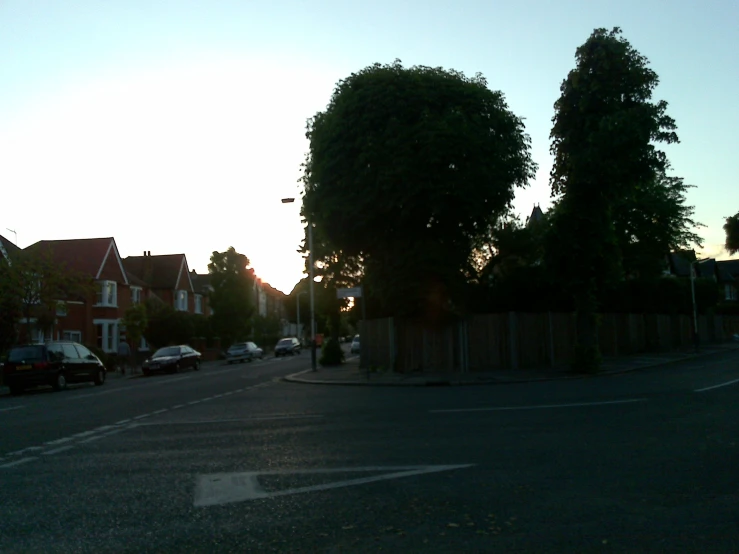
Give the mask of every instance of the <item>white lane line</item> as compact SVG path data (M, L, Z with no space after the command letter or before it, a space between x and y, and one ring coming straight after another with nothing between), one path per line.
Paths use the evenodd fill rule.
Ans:
M17 466L34 460L38 458L36 457L29 457L25 458L22 458L13 462L8 463L1 465L0 464L0 468L8 468Z
M611 401L590 402L548 405L524 406L500 407L472 408L454 409L429 410L430 413L446 413L469 412L498 411L526 410L547 409L561 408L582 407L622 404L630 403L643 402L647 399L639 398L631 399Z
M43 452L42 451L42 455L52 455L66 451L71 449L74 448L74 445L70 445L66 446Z
M164 409L162 409L152 412L152 415L155 415L167 412L169 410L166 408Z
M103 438L108 435L97 435L90 438L80 441L76 444L79 444L77 445L86 444Z
M115 428L114 427L114 425L106 425L104 426L99 427L93 430L96 432L100 432Z
M225 393L223 393L224 398L226 396L228 396L234 394L233 390Z
M120 425L131 422L131 421L130 417L129 419L125 419L115 423L114 425Z
M134 421L149 417L153 414L149 413L148 413L146 414L140 415L132 418Z
M730 381L711 386L699 389L697 389L693 392L703 392L734 384L739 383L739 379L735 379Z
M14 410L21 409L26 407L25 405L21 405L19 406L15 406L4 408L0 408L0 412L4 412Z
M65 438L64 438L52 441L45 442L44 444L48 446L54 446L52 445L62 444L73 440L73 437L67 437Z
M27 452L31 452L41 450L45 447L39 446L32 446L16 451L10 452L5 454L5 456L18 456L26 453Z
M188 405L194 405L202 402L202 400L197 400L189 402L188 401Z
M175 410L173 409L179 409L184 407L185 405L183 404L179 404L181 405L176 405L171 408L171 409Z
M192 425L217 423L245 422L279 420L302 419L313 419L326 417L321 414L312 414L310 415L295 415L271 416L244 418L205 420L177 421L150 422L139 424L142 426L154 426L177 425Z
M82 438L87 437L94 434L98 432L97 430L90 430L92 431L88 431L75 434L73 437L78 438Z
M203 402L209 401L213 399L213 397L208 397L201 400Z
M218 395L214 395L213 398L220 398L224 396L224 394L216 394Z

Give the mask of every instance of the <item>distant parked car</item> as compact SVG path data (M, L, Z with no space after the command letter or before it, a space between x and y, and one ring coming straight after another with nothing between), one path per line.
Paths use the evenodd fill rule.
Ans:
M226 357L229 364L242 361L251 361L255 359L263 359L263 349L259 348L254 342L243 342L241 343L236 343L229 348L226 353Z
M153 355L146 359L142 365L142 370L145 376L155 372L164 372L175 373L184 369L191 368L197 371L200 369L200 363L201 353L186 345L180 345L176 346L171 346L158 349Z
M360 352L360 335L356 335L353 339L351 345L351 353L354 354L359 354Z
M290 337L288 338L284 338L279 341L275 347L275 357L290 355L300 354L301 350L301 345L299 340L295 337Z
M103 363L86 347L78 343L67 341L50 341L44 344L19 345L10 350L7 360L2 367L4 383L15 396L28 387L44 385L52 386L57 391L65 389L68 383L92 382L99 386L105 382L107 371Z

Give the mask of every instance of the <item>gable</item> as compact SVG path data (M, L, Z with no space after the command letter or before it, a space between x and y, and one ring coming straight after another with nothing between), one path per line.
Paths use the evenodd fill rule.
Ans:
M127 276L121 260L114 240L111 238L111 243L96 275L96 279L101 280L107 280L114 281L126 284L129 284Z
M191 293L193 293L194 289L185 255L183 253L178 276L175 288L177 290L186 290Z

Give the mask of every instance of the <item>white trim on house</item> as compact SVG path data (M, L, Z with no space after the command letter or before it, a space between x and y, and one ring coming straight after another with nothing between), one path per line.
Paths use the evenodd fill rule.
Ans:
M117 282L109 280L100 280L95 283L100 286L100 290L96 292L96 301L94 306L99 307L111 307L115 308L118 307ZM112 294L113 298L111 303L110 299L110 290L112 286ZM98 293L100 294L100 302L97 297Z
M117 350L119 339L119 331L120 319L93 319L93 323L96 327L95 332L95 344L100 337L102 343L101 348L106 352L117 352ZM98 338L97 325L102 325L102 335Z
M4 245L0 239L0 254L2 254L3 258L7 261L10 266L12 266L12 261L11 261L7 251L4 246Z
M121 260L114 238L111 238L110 244L103 259L100 267L95 277L96 280L99 280L108 258L112 249L115 254L116 259L122 274L123 278L123 283L128 285L127 274Z
M186 255L183 254L179 272L177 280L175 286L175 290L180 289L180 283L182 276L184 270L187 276L189 287L189 292L194 292L194 287L190 275L189 269L186 258Z
M194 313L198 314L202 314L203 312L203 295L199 294L194 294Z
M143 291L143 287L139 286L130 286L131 294L131 301L132 305L136 305L141 303L142 295Z

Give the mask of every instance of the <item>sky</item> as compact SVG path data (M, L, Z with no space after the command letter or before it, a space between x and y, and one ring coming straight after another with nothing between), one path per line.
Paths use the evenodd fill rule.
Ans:
M705 240L701 255L725 258L723 221L739 210L736 130L739 126L739 3L734 0L599 0L438 1L254 0L199 2L184 0L53 1L5 0L0 3L0 233L23 248L38 241L113 236L122 255L186 253L190 268L205 273L211 253L233 247L248 256L258 276L288 294L303 274L304 262L297 250L303 238L298 203L282 204L280 198L300 196L300 167L307 151L306 120L326 107L337 81L369 65L401 59L404 65L440 66L487 77L490 89L503 91L511 111L525 118L539 172L528 188L518 191L513 208L524 219L538 202L545 211L550 204L549 174L551 163L549 132L561 82L575 65L574 52L596 28L618 26L661 78L654 97L669 102L668 113L676 120L681 143L665 147L675 175L696 186L688 195Z

